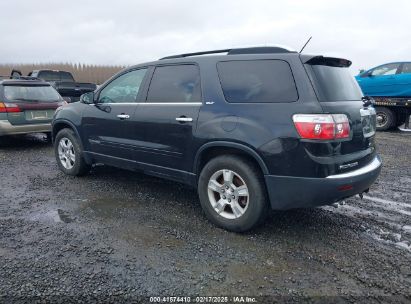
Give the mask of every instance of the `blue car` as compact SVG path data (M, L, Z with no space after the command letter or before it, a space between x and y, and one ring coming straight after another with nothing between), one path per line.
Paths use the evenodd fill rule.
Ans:
M411 97L411 62L396 62L394 63L389 63L381 65L361 73L355 77L365 95L376 97Z

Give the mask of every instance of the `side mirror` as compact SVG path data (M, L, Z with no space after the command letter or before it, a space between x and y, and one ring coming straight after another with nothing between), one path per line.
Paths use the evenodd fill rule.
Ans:
M64 101L65 100L67 103L71 103L72 101L70 97L62 97Z
M85 104L93 104L94 102L95 96L94 92L88 92L86 93L81 95L80 98L80 102L81 102Z
M362 78L368 77L372 77L373 75L372 76L372 71L364 71L361 75Z

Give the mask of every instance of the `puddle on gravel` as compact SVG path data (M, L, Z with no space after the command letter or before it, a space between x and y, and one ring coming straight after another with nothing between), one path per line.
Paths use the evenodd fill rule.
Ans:
M58 210L51 210L47 212L43 213L36 214L32 216L31 217L32 220L39 221L53 221L56 223L70 223L74 221L69 215L68 213L61 209L56 209Z
M163 247L170 248L175 248L180 247L184 244L181 240L177 239L171 235L164 235L156 226L146 224L150 219L144 214L148 211L144 209L145 203L140 204L134 199L126 198L100 197L98 198L82 199L79 212L85 211L89 215L96 217L110 227L111 233L130 244L137 246L142 246L148 248L159 248Z
M80 212L87 209L96 215L102 218L113 218L118 217L120 212L126 212L130 209L134 209L138 207L137 203L133 200L128 200L116 198L108 197L102 197L99 198L84 199L80 201Z

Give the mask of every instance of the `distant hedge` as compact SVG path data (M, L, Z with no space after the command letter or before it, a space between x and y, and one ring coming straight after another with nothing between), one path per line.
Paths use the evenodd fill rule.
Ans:
M97 65L82 64L60 63L50 63L46 64L0 64L0 76L6 76L10 75L12 69L16 69L22 71L23 75L27 75L30 71L35 70L43 69L60 70L68 71L72 73L76 81L81 82L90 82L98 84L102 84L106 80L119 71L127 66L119 66Z

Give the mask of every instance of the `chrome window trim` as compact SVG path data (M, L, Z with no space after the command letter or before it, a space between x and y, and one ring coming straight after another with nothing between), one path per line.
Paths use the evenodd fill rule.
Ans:
M325 178L334 179L338 179L354 177L371 172L379 167L383 164L377 155L372 162L371 162L367 165L359 169L349 172L335 175L331 175Z
M136 105L173 105L177 106L186 105L196 106L200 106L203 104L200 102L158 102L135 102L132 103L104 103L90 104L93 105Z
M141 105L189 105L198 106L203 104L200 102L169 102L171 103L165 102L147 102L145 103L141 103Z

